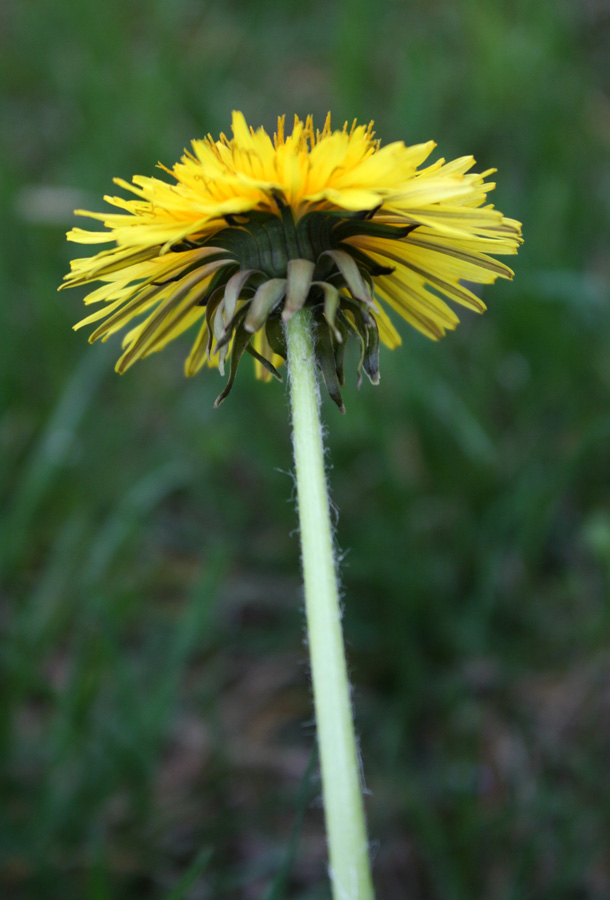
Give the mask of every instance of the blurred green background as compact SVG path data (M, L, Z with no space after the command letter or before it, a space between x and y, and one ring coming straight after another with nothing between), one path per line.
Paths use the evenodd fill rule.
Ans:
M460 0L257 2L9 0L0 13L2 99L0 190L3 204L0 285L2 564L0 894L20 900L327 900L324 840L304 633L285 387L256 383L244 362L231 398L216 412L211 405L222 383L214 371L186 381L181 374L189 337L119 377L112 372L119 341L92 347L70 328L82 315L81 292L55 293L75 247L63 239L76 205L99 210L114 175L151 174L158 159L171 166L192 138L228 129L232 108L272 130L278 113L375 120L379 137L413 143L434 138L446 158L473 152L481 169L498 166L498 208L524 222L525 245L515 262L516 280L490 287L483 319L463 311L461 328L436 345L403 326L403 348L382 353L382 385L346 386L346 417L324 400L343 575L347 635L379 900L583 900L610 897L610 653L610 325L608 244L610 112L609 14L605 3Z

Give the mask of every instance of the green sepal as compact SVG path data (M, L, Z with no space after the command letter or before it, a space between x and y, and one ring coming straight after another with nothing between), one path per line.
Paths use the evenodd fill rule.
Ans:
M222 335L217 342L217 349L220 349L228 343L235 329L241 322L247 313L251 300L247 300L242 307L240 307L225 327Z
M206 292L200 301L198 305L205 306L218 287L226 285L227 280L231 277L232 271L238 265L232 261L227 261L226 265L217 270L213 276Z
M313 211L302 216L294 227L299 250L299 257L315 261L323 249L336 246L336 241L333 235L335 222L327 216L326 211Z
M286 292L286 279L276 279L265 280L258 288L253 298L250 303L244 325L246 331L253 333L257 331L264 323L269 315L276 307L280 303Z
M369 379L373 385L379 384L380 377L379 368L379 336L377 324L373 319L373 324L366 327L366 346L362 366Z
M349 311L353 318L353 322L346 316L347 321L359 339L360 345L360 353L357 368L358 381L356 387L360 388L362 380L362 369L365 357L368 341L367 331L370 326L371 318L366 310L358 303L344 301L343 308Z
M283 321L288 321L295 312L302 308L308 297L316 264L309 259L290 259L287 264L287 281L286 298L282 315Z
M337 371L333 342L330 328L324 319L315 318L314 322L315 334L315 349L316 359L322 374L328 393L337 406L340 412L344 414L345 410L340 389L341 387Z
M229 394L232 388L235 378L240 360L251 339L251 334L244 329L237 327L230 358L230 369L229 378L222 392L219 394L214 403L214 407L217 408ZM244 317L246 310L242 309L237 314L243 313Z
M229 352L229 343L232 335L235 333L236 336L248 312L249 304L244 304L237 312L227 327L220 341L217 341L218 361L219 370L224 376L224 364Z
M313 285L320 288L324 294L324 310L323 314L328 324L332 331L336 341L341 342L342 336L340 331L335 324L335 317L340 304L340 297L338 289L333 285L327 282L313 282Z
M376 308L373 300L368 290L359 267L353 257L348 253L342 250L325 250L320 256L327 256L331 258L340 272L350 292L355 299L374 309Z
M239 298L247 283L250 278L260 270L254 269L240 269L228 279L225 290L224 299L224 309L227 319L230 320L234 315Z
M341 308L350 311L354 316L358 316L363 320L366 325L368 325L372 322L373 318L367 307L361 303L340 293L340 298Z
M235 260L239 262L241 268L244 268L244 256L249 250L249 245L252 241L249 233L244 225L234 225L220 230L210 235L202 243L202 247L209 244L218 245L234 256Z
M282 382L283 380L281 375L269 360L268 360L263 356L249 343L246 347L246 351L265 367L264 368L272 374L278 381Z
M344 358L347 341L347 337L349 333L348 327L341 321L344 318L341 312L339 311L336 322L336 327L340 332L342 340L334 342L335 364L339 384L343 387L345 383L344 370Z
M345 320L352 331L356 333L360 342L360 355L357 367L358 377L358 388L361 384L361 372L364 371L371 382L375 385L379 383L379 338L378 327L374 317L369 314L367 309L361 305L343 298L343 308L349 310L353 318L353 323L345 316Z
M221 285L209 299L206 305L205 315L208 330L207 347L207 355L209 360L212 345L213 337L217 339L224 326L220 328L217 323L217 312L224 296L224 289Z
M349 254L358 263L360 268L367 272L372 277L376 277L380 275L386 275L391 274L395 271L395 267L379 264L367 254L359 248L349 245Z

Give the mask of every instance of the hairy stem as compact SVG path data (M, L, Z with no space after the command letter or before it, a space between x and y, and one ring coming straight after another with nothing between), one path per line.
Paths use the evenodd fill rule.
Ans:
M305 308L295 314L286 325L293 434L305 593L307 625L330 865L333 900L374 900L357 753L343 640L328 498L324 467L323 446L310 311Z

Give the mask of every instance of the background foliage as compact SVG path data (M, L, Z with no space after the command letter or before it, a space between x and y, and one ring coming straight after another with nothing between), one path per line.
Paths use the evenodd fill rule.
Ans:
M37 4L12 0L0 12L2 97L0 190L3 202L1 367L2 639L0 878L4 897L32 900L327 899L319 784L310 764L313 736L301 607L286 398L282 386L256 384L244 367L230 400L217 412L211 408L221 382L213 372L185 382L181 373L188 340L118 377L111 371L118 345L89 347L70 327L82 315L79 294L54 294L73 250L63 239L75 205L98 209L114 175L150 174L158 159L171 165L192 137L227 129L232 107L270 128L280 112L376 120L378 136L414 143L434 136L444 157L474 153L481 168L498 166L497 206L526 225L514 283L492 287L483 319L464 312L461 328L438 346L403 328L404 347L382 356L382 385L346 388L346 417L325 402L339 545L344 549L345 620L365 772L378 897L396 900L579 900L610 897L609 657L610 575L608 226L610 115L607 8L602 2L350 2L49 0Z

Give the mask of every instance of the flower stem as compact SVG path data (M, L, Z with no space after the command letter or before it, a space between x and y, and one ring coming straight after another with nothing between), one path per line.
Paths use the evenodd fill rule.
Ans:
M304 308L292 316L286 327L295 460L305 592L306 614L329 855L333 900L374 900L357 753L343 640L328 498L324 467L322 433L319 412L319 400L310 310Z

